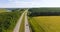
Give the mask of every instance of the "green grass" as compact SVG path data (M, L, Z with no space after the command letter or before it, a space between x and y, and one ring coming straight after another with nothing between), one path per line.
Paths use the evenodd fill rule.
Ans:
M3 12L7 12L7 9L4 9L0 8L0 13Z
M17 12L19 11L15 12L8 12L0 13L0 32L13 32L13 30L16 24L18 19L19 19L21 15L24 11L23 12L21 11Z
M60 16L39 16L35 17L29 17L29 20L30 26L32 30L32 32L60 32Z
M16 22L10 22L14 25L11 25L9 29L8 28L7 32L13 32L13 30L17 22L21 15L24 11L20 11L18 18L15 17L15 19L11 20Z
M14 12L6 13L7 14L3 13L3 15L1 16L1 18L0 18L0 23L2 21L2 24L1 25L4 26L2 28L3 29L3 32L12 32L12 31L18 19L19 19L20 15ZM3 19L2 16L5 18ZM2 20L4 20L3 22ZM2 18L2 20L1 19ZM1 15L1 14L0 14Z
M25 15L24 15L22 20L19 32L24 32L25 31L24 27L25 23L24 25L25 21L24 22L25 18Z

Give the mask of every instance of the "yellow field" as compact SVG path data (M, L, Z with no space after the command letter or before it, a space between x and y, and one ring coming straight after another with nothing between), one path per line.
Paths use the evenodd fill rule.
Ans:
M32 17L32 18L31 17L29 21L30 21L30 24L32 25L32 27L35 27L35 28L33 28L35 32L37 32L38 31L38 32L43 32L43 30L44 30L44 32L60 32L60 16L37 16L37 17ZM39 29L37 25L41 25L39 26L40 28ZM35 22L35 24L31 24ZM39 30L42 30L42 31L39 31ZM38 23L36 24L36 23ZM44 29L42 30L42 29ZM34 26L35 25L35 26ZM41 26L41 27L40 26ZM36 29L35 28L36 28Z

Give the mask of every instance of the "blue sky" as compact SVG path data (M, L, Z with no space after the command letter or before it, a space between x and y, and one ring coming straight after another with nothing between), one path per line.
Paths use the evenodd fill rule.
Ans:
M33 7L60 7L60 0L0 0L0 8L19 8L30 7L30 8Z

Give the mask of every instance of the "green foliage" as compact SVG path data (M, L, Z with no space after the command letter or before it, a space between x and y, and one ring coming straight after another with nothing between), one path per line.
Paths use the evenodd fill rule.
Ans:
M8 12L0 13L0 32L5 32L5 30L12 29L13 29L13 28L17 22L17 21L20 17L20 16L22 13L22 11L17 11L16 9L16 12Z
M29 9L29 11L34 12L60 12L60 8L33 8Z
M52 16L60 15L60 8L32 8L28 10L31 12L29 16L49 16L54 15Z

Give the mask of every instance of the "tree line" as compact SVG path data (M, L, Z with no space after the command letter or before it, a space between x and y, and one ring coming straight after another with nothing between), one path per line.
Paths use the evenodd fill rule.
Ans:
M57 8L31 8L30 10L29 8L29 13L30 11L29 16L57 16L55 15L60 16L60 7L59 9Z

